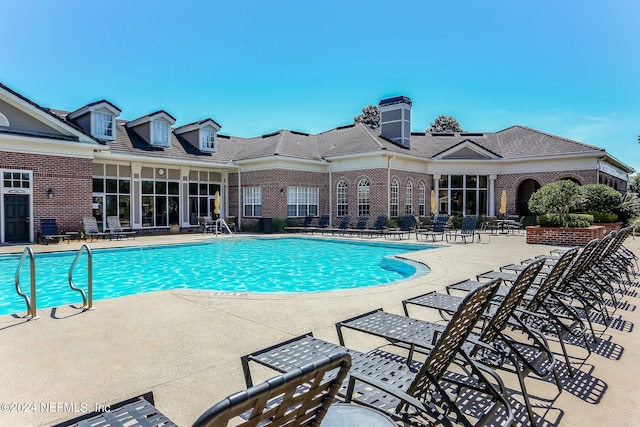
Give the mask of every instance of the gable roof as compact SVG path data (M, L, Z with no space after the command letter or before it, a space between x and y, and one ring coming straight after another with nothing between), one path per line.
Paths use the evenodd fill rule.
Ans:
M51 129L51 133L47 132L27 131L16 129L10 127L0 130L3 133L21 135L49 139L67 141L75 141L85 144L94 144L97 146L101 145L99 141L94 138L77 125L69 122L58 115L56 111L45 108L32 101L1 83L0 84L0 95L4 95L11 102L20 106L19 108L23 113L31 116Z

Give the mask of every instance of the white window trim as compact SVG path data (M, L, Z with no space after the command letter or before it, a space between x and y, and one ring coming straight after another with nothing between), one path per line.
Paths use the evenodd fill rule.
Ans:
M215 129L205 128L201 128L199 133L200 141L200 151L215 152L217 151L217 133ZM213 141L212 145L209 141L208 142L206 136L210 131L213 136Z
M161 120L152 120L150 123L151 127L150 134L151 145L158 147L171 147L170 138L170 125L168 122ZM160 123L166 126L166 132L163 131L163 141L161 141L157 138L156 131L156 123Z
M92 111L91 116L91 134L95 137L102 140L115 140L115 126L116 120L115 115L106 112L100 111ZM98 134L97 129L97 120L98 114L102 114L106 116L111 116L111 123L110 127L111 131L111 135L102 134Z

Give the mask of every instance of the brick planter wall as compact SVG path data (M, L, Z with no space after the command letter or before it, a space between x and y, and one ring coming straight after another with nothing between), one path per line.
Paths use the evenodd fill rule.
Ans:
M612 231L617 231L623 228L623 223L621 222L615 222L613 223L594 223L591 225L596 226L601 226L605 228L605 230L604 234L606 235L610 233Z
M585 246L591 240L598 238L602 238L606 235L604 226L592 226L584 228L550 227L532 226L526 227L526 242L530 244L542 244L562 246Z

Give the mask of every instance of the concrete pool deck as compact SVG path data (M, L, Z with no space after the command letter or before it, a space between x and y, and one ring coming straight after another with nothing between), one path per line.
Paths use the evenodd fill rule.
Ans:
M522 235L498 235L474 244L444 243L439 249L410 253L406 257L429 265L432 271L426 276L376 288L308 294L224 294L202 291L176 290L94 301L95 310L87 312L68 306L38 310L39 319L30 321L12 316L0 316L0 366L4 367L0 392L0 426L26 426L49 425L76 417L98 405L108 405L153 390L156 407L180 426L188 426L205 410L231 393L245 388L240 356L307 332L336 343L335 322L381 307L390 312L402 313L401 301L504 265L547 252L553 247L526 244ZM620 320L603 332L603 346L581 363L586 350L569 346L570 355L577 357L572 365L581 370L560 395L552 384L529 377L527 381L535 411L548 426L636 426L640 417L640 393L637 389L640 378L640 336L634 326L640 319L638 309L616 311ZM92 249L116 246L196 242L217 237L186 234L182 235L142 236L129 241L89 243ZM348 345L364 351L382 343L355 333L346 337ZM35 252L79 249L81 242L33 246ZM500 373L510 389L519 390L514 374ZM276 373L258 369L254 371L256 382L267 379ZM628 239L624 245L640 255L640 239ZM1 246L0 253L21 252L22 246ZM639 301L635 294L622 298L635 308ZM212 260L211 268L225 260ZM13 283L3 285L13 293Z

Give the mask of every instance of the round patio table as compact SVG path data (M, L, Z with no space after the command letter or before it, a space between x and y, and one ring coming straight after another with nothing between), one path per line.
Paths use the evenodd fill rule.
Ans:
M361 426L368 427L397 427L397 425L389 418L383 414L373 409L358 405L352 404L335 404L330 407L321 424L321 427L357 427Z

